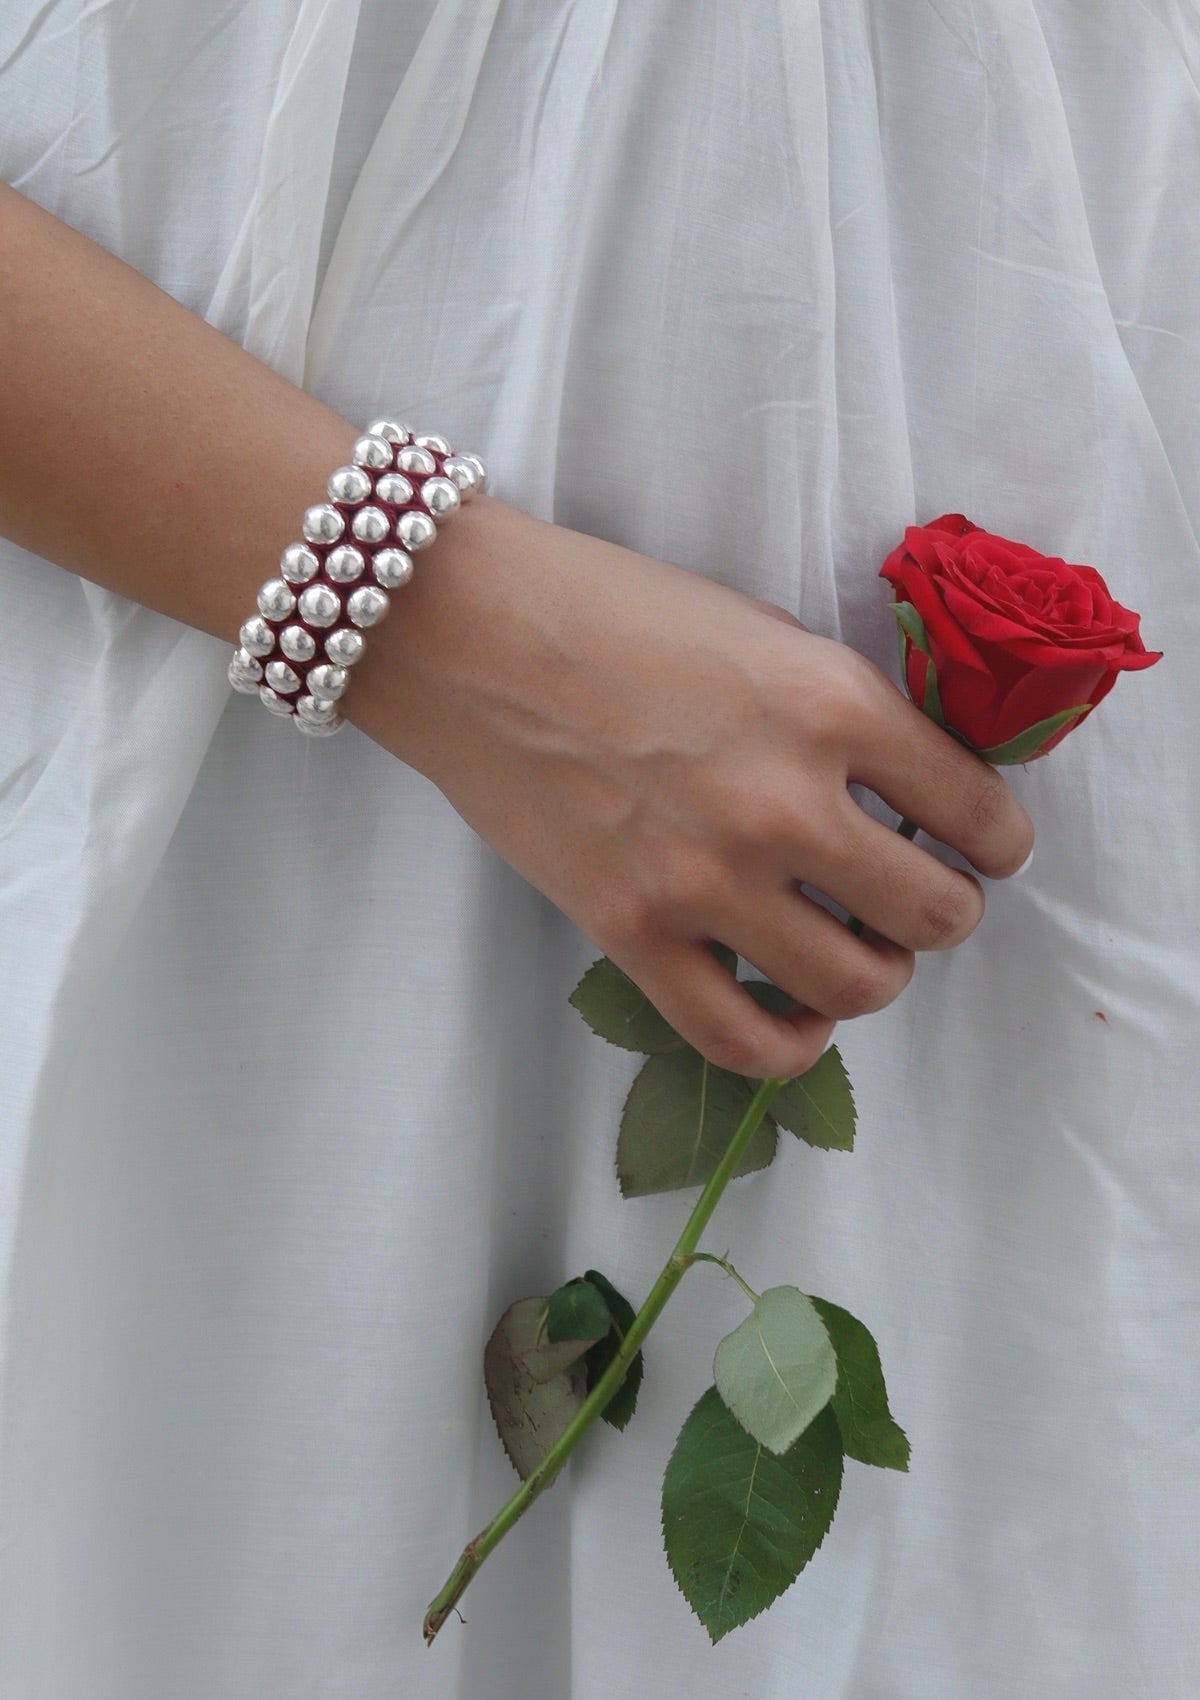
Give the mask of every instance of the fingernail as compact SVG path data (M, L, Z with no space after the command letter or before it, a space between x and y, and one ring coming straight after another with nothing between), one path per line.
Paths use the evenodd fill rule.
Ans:
M1032 849L1026 859L1011 877L1018 877L1026 872L1031 865L1034 858L1034 852Z

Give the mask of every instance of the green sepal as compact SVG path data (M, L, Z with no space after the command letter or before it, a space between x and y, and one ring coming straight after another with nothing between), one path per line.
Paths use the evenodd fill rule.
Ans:
M1046 741L1071 721L1090 712L1093 705L1089 703L1065 710L1038 723L1001 745L978 751L983 759L993 765L1014 765L1023 764L1033 759Z

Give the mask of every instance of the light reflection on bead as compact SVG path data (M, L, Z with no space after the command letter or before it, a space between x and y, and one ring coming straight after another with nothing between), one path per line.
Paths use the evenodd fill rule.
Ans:
M343 668L326 663L322 663L308 670L305 682L309 692L317 700L335 700L343 694L348 680L348 674Z
M462 458L457 456L449 458L444 462L443 475L451 480L459 491L461 501L468 501L479 487L479 476L475 468Z
M287 662L278 659L267 663L265 670L265 682L275 691L281 693L290 693L299 689L301 682L300 677Z
M378 481L375 488L375 495L378 500L393 506L402 506L412 501L415 493L413 483L401 473L385 473Z
M284 628L279 637L280 648L291 661L307 662L316 654L316 639L301 625L291 625Z
M326 722L316 723L302 719L298 714L295 718L295 724L300 732L310 737L325 737L335 734L344 724L343 716L335 715Z
M434 434L422 434L415 437L414 441L418 445L446 456L452 452L449 444L442 436Z
M348 599L346 606L346 612L355 625L361 627L371 627L378 623L387 613L390 601L384 591L368 584L353 592Z
M390 418L382 418L372 421L367 428L368 434L381 437L393 444L407 444L412 438L413 433L410 427Z
M392 466L393 447L391 443L381 436L368 433L358 439L355 444L352 456L354 464L378 471L384 470Z
M305 543L292 543L283 551L280 562L280 566L283 577L291 583L307 583L316 575L320 564L318 557Z
M243 648L238 648L228 666L228 678L234 689L245 694L256 694L263 675L262 664Z
M336 665L342 667L352 666L361 656L365 647L365 641L360 631L349 627L340 627L324 638L324 651L329 660Z
M396 459L397 469L402 472L426 476L436 473L436 462L430 451L415 445L399 448Z
M291 614L296 605L296 595L284 579L273 579L266 582L258 592L257 602L261 615L276 620L284 619Z
M411 556L405 550L390 548L376 551L372 559L372 570L378 583L386 590L393 590L408 582L412 576L414 565Z
M388 537L391 528L388 516L383 509L373 506L365 506L356 511L352 520L352 531L359 541L372 545L380 544Z
M326 544L334 542L343 534L345 523L343 517L336 508L328 504L318 504L308 508L304 515L301 528L304 536L309 542Z
M327 494L331 502L357 503L366 499L371 493L372 485L368 474L359 466L344 466L335 470L330 476L327 486Z
M326 571L330 579L340 583L349 583L355 581L362 576L366 563L364 555L353 545L342 545L331 551L326 560Z
M298 604L300 616L306 623L321 628L333 625L341 613L341 601L336 592L328 585L318 583L309 586L301 593Z
M470 454L465 454L459 457L475 469L478 477L478 490L482 493L486 493L488 486L488 474L484 463L478 455Z
M430 513L438 519L455 512L460 507L460 496L456 485L449 478L434 476L425 481L421 489L421 500Z
M333 700L318 700L311 695L305 694L296 699L296 712L299 719L314 725L322 725L338 718L338 713Z
M437 531L435 521L426 513L416 510L405 512L398 516L396 527L397 537L405 549L411 552L419 551L433 542Z
M259 657L269 655L275 646L275 631L261 615L255 615L244 622L239 632L239 639L242 646L253 656Z
M259 697L264 706L271 712L281 716L287 716L293 712L289 702L275 693L269 686L264 684L259 687Z

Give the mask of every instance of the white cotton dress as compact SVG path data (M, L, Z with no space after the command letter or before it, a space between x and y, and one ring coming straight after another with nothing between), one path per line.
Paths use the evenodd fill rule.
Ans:
M1165 660L1123 681L1086 728L1012 782L1039 829L1030 871L990 890L986 919L960 949L927 956L894 1006L839 1030L861 1109L853 1156L785 1143L773 1170L732 1188L707 1238L759 1287L787 1282L847 1306L872 1327L913 1460L908 1476L848 1464L834 1527L801 1579L767 1614L713 1647L672 1583L661 1549L658 1486L673 1440L744 1300L716 1270L692 1274L652 1335L640 1411L622 1437L603 1427L490 1561L431 1651L421 1643L422 1612L458 1553L514 1486L481 1391L481 1346L503 1307L594 1265L639 1301L676 1238L688 1196L621 1201L612 1164L618 1111L638 1062L591 1035L566 1000L597 948L472 833L434 786L357 731L311 742L228 688L226 646L3 544L0 808L0 1697L9 1700L1183 1700L1200 1692L1200 758L1200 19L1188 0L233 0L225 3L6 0L0 14L1 174L355 421L391 410L484 456L501 499L770 599L892 669L895 636L877 566L908 524L949 510L1102 571ZM65 425L46 451L46 502L85 448Z

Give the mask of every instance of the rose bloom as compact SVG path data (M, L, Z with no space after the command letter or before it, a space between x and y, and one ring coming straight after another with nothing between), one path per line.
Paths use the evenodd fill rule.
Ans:
M914 704L925 707L928 662L933 661L943 721L978 751L992 750L1070 708L1085 705L1085 711L1051 733L1025 760L1046 754L1111 690L1119 672L1150 667L1161 654L1147 651L1139 634L1139 616L1114 600L1100 574L1089 566L1072 564L980 529L960 514L947 514L923 526L912 526L884 563L880 573L895 588L897 601L910 603L923 621L930 656L923 655L907 633L903 642L906 683Z

